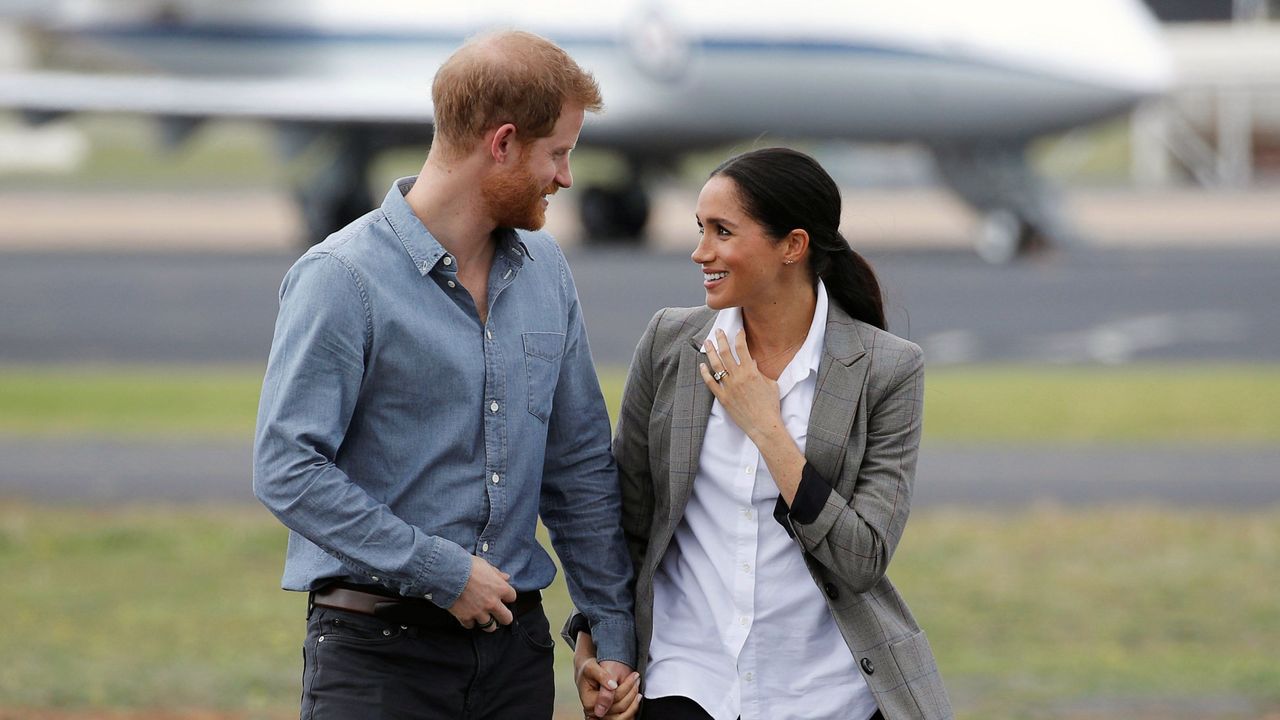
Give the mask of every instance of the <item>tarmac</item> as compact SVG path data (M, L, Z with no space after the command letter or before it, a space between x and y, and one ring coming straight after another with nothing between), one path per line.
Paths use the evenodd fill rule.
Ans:
M1280 487L1275 468L1280 467L1280 445L1197 445L1158 443L1132 445L1023 443L970 443L925 441L922 446L912 501L914 509L938 507L1015 508L1047 504L1072 507L1134 506L1205 507L1245 511L1280 504ZM250 439L130 441L96 438L17 438L0 436L0 501L17 498L44 503L80 505L158 503L197 504L253 504Z

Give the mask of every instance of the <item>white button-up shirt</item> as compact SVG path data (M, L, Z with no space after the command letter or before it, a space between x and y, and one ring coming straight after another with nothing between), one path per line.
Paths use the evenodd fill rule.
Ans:
M712 406L695 481L684 515L654 579L654 629L644 694L649 697L681 695L696 701L716 720L784 720L788 718L869 719L877 707L831 615L824 596L805 566L800 548L772 516L779 491L759 451L716 400ZM825 337L828 299L824 285L819 281L814 316L805 341L778 378L782 417L788 431L803 452ZM740 308L719 311L710 336L723 329L731 341L743 327Z

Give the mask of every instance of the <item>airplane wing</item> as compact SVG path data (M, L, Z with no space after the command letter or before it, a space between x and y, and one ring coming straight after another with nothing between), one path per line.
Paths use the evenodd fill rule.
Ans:
M238 78L208 78L132 75L101 75L54 71L0 72L0 108L38 113L101 112L196 118L243 118L304 122L382 124L429 123L432 117L429 77L416 90L399 77L394 85L371 80L367 83L336 83L319 78L256 79Z

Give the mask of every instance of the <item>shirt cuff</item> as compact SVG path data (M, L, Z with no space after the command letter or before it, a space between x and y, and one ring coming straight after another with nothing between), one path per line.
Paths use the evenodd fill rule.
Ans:
M775 506L774 517L791 535L792 531L787 521L810 524L816 520L825 506L832 490L831 486L826 481L810 463L806 462L792 505L788 507L780 495Z
M597 622L591 629L592 638L596 646L596 656L599 661L611 660L623 663L634 669L636 665L636 640L634 623L616 620Z
M402 594L412 597L422 597L445 609L451 607L464 591L471 572L471 555L458 544L440 537L433 538L435 547L422 567L410 591L401 590Z

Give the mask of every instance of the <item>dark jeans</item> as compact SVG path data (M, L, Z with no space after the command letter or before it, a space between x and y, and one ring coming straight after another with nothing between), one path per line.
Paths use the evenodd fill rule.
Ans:
M683 696L668 696L659 698L643 700L640 715L640 720L711 720L711 716L699 705L695 701ZM883 720L882 714L878 711L868 720Z
M514 623L491 633L457 628L404 627L373 616L320 607L314 608L308 620L305 644L301 720L363 720L369 717L402 720L550 720L554 709L553 644L548 621L540 606L518 617Z

